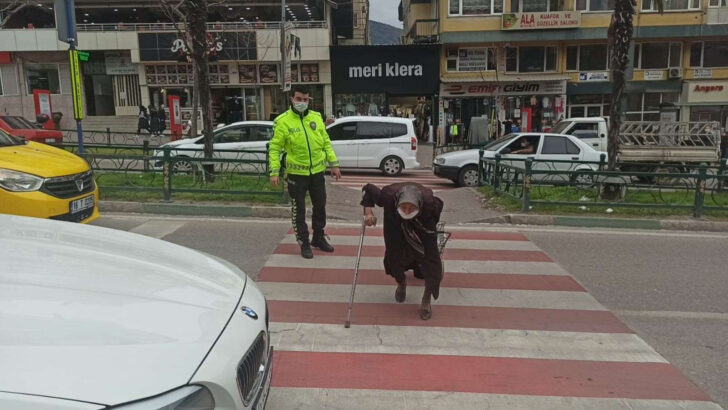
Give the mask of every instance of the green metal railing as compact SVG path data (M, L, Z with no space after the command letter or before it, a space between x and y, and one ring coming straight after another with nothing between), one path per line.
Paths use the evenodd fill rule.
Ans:
M144 192L157 193L163 201L173 201L177 194L192 194L193 199L204 197L210 199L218 198L222 195L244 199L260 197L279 198L282 203L288 200L283 184L276 188L270 185L266 150L215 150L212 158L203 158L202 150L167 147L154 149L145 144L138 146L126 145L89 144L85 146L83 157L91 166L97 184L101 192ZM76 154L77 146L60 146Z
M694 165L667 166L656 164L652 171L607 171L604 155L599 162L522 159L503 158L498 156L492 159L483 158L481 151L479 170L479 184L489 186L499 194L512 198L519 203L523 212L528 212L536 205L616 208L616 207L691 210L694 217L702 217L705 211L728 211L728 174L724 160L720 166Z

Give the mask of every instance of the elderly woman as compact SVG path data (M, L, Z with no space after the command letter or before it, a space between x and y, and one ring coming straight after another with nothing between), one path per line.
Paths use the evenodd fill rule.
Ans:
M425 288L419 311L420 318L427 320L432 316L431 297L438 298L440 283L443 277L442 264L438 247L437 226L443 206L443 201L433 195L433 191L417 183L395 183L380 189L372 184L367 184L363 189L363 196L361 204L364 208L365 222L368 227L377 224L372 209L376 204L384 208L384 231L385 249L384 266L386 274L393 277L398 284L395 293L395 300L399 303L404 303L406 296L406 282L405 271L411 269L420 270L425 280Z

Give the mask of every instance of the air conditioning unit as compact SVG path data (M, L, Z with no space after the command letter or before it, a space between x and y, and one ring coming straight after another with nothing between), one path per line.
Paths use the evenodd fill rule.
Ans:
M669 79L678 79L682 78L683 75L682 68L670 68L669 71L669 76L668 74Z

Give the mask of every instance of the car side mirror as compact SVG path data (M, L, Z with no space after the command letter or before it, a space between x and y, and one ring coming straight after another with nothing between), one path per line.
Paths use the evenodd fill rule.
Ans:
M502 154L507 154L511 153L511 149L506 147L507 148L503 148L500 152Z

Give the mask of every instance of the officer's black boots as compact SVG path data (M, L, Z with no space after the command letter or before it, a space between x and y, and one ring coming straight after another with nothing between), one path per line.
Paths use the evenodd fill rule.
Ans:
M312 250L311 245L308 240L306 240L301 242L300 246L301 250L301 256L306 259L312 259L314 255Z
M313 239L311 242L311 245L325 252L334 252L334 247L328 243L325 235L323 233L319 234L314 234Z

